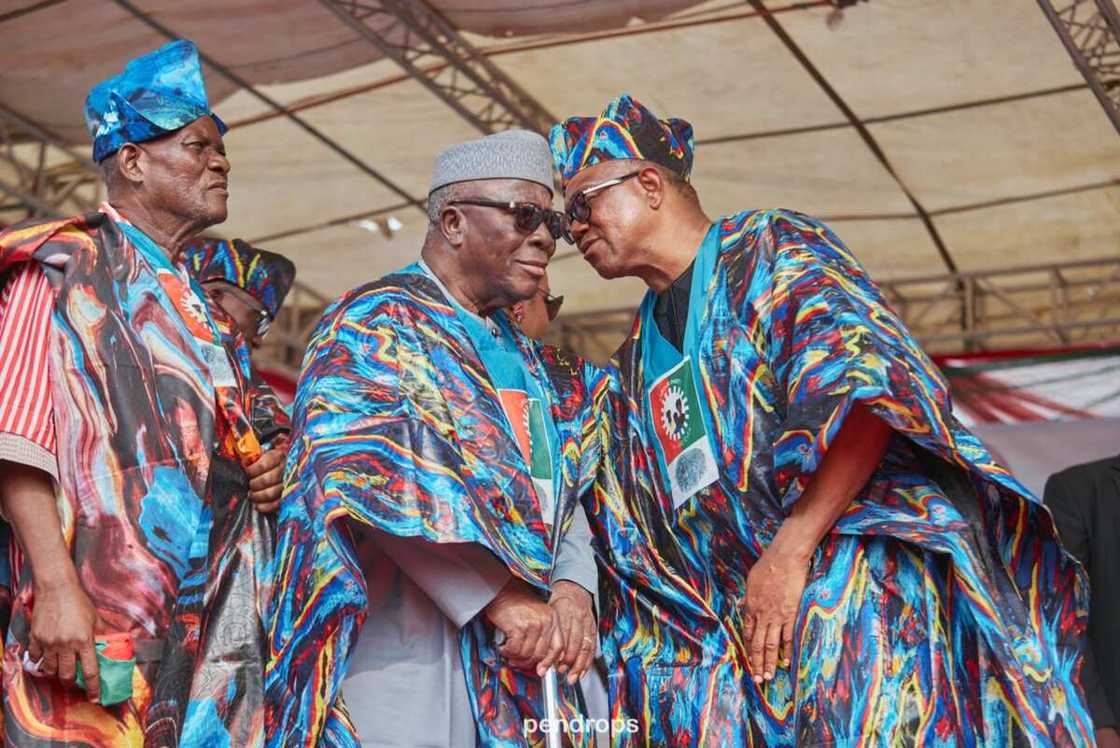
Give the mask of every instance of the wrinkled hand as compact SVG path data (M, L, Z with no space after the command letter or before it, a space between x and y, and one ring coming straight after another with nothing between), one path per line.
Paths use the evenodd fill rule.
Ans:
M1095 736L1098 748L1120 748L1120 733L1114 728L1110 727L1106 727L1095 730Z
M98 623L98 616L88 597L78 582L74 580L50 585L36 584L28 649L28 657L32 663L38 663L40 675L56 678L69 687L75 686L76 663L80 661L87 693L91 701L98 702L100 695L99 669L94 638Z
M498 651L513 667L524 670L534 670L541 676L555 664L563 649L557 613L550 605L540 600L537 594L523 581L512 578L483 611L487 619L507 637Z
M744 639L747 643L750 662L756 684L772 679L779 664L779 647L782 651L781 667L788 667L795 623L806 584L809 566L809 558L794 554L786 554L772 545L761 556L748 574L744 615Z
M592 595L578 584L565 580L560 580L553 584L549 604L557 613L561 637L563 641L563 651L557 664L557 673L568 673L567 681L572 685L582 677L590 666L597 650L597 635Z
M264 453L245 469L250 480L248 497L254 504L257 510L263 512L274 512L279 506L283 488L284 471L287 455L287 450L274 448Z

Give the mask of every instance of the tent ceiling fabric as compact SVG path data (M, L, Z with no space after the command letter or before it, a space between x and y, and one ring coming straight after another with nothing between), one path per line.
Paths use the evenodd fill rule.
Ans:
M128 59L164 43L166 39L112 0L64 0L16 17L0 26L4 44L0 48L0 101L73 142L86 141L81 115L84 96L93 83L118 71ZM134 5L179 35L196 41L203 51L255 85L310 80L379 59L380 53L343 24L317 0L139 0ZM505 0L478 3L446 0L431 3L461 30L505 36L557 31L578 22L582 31L615 26L640 13L649 19L696 4L698 0L624 0L537 1ZM208 69L207 81L213 101L220 101L235 90L235 85ZM82 29L82 33L59 44L44 44L44 29ZM30 0L0 0L0 16L40 4Z
M784 28L879 143L896 176L883 167L842 113L748 3L719 0L438 0L431 2L506 74L556 116L597 113L610 97L626 90L662 113L692 120L698 143L694 180L711 215L748 208L789 207L826 218L878 278L944 273L946 267L902 186L929 212L955 263L964 271L1117 255L1120 236L1120 141L1034 0L868 1L847 9L838 25L825 2L766 2ZM478 136L477 131L314 0L132 0L145 12L274 98L416 197L422 198L434 153L453 142ZM207 79L221 116L233 125L226 142L233 164L230 220L218 232L256 240L296 261L301 280L330 296L410 262L417 254L427 222L415 207L400 207L400 198L211 69ZM67 0L0 22L0 102L86 149L80 106L90 85L164 39L112 0ZM635 304L643 288L633 280L606 285L567 245L560 245L552 270L553 292L566 294L565 314L623 308ZM403 225L391 238L358 218L395 216ZM36 2L0 0L0 17ZM82 34L52 35L63 28L81 28Z

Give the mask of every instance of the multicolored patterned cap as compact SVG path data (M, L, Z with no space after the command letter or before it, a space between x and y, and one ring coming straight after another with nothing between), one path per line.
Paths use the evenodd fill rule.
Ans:
M549 140L554 162L564 185L581 170L601 162L617 159L634 159L650 161L674 171L688 180L693 162L693 135L691 123L680 119L661 120L637 100L626 93L611 101L599 117L571 117L551 129Z
M281 255L254 247L239 238L231 241L209 238L200 238L195 240L183 251L182 261L199 282L224 281L245 290L262 304L271 317L275 318L295 279L296 271L293 263Z
M128 62L123 72L94 86L88 95L85 104L85 117L87 129L93 139L93 160L98 162L111 155L127 142L138 143L156 138L179 129L204 116L211 116L223 136L228 129L224 122L210 110L196 44L188 40L176 40Z

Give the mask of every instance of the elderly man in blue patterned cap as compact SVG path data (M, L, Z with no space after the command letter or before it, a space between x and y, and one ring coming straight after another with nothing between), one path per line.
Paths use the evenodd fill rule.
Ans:
M641 721L637 743L659 745L1088 745L1092 728L1078 686L1079 636L1085 628L1086 590L1080 569L1059 545L1049 513L953 418L946 384L847 247L820 221L786 210L756 210L710 219L690 182L693 153L692 126L680 119L661 120L630 96L620 96L598 116L571 118L552 129L553 156L563 178L570 228L583 257L605 278L638 276L650 287L615 361L620 385L601 402L615 448L600 483L623 491L597 491L591 525L609 573L602 627L615 713Z
M260 534L251 502L274 503L279 496L283 451L263 452L251 426L254 390L240 338L227 317L209 314L200 288L186 272L178 256L192 236L225 219L229 170L222 139L226 126L209 109L196 47L179 40L130 62L122 73L94 87L86 103L86 118L109 199L96 214L16 225L0 234L0 414L0 502L18 545L12 570L13 611L3 653L4 744L21 746L225 744L252 745L262 737L263 642L257 613L255 561L272 540Z
M560 213L551 210L553 179L547 144L538 133L510 131L451 147L436 162L428 201L430 222L419 262L347 294L329 309L312 337L293 409L293 442L277 544L276 594L270 607L272 660L267 673L270 745L353 744L355 725L364 745L539 746L544 702L539 676L555 663L561 682L559 708L564 717L581 720L573 684L591 663L596 647L592 599L598 581L579 495L590 486L596 454L586 449L592 425L577 362L526 339L503 310L534 295L564 228ZM573 742L587 741L589 730L573 736Z

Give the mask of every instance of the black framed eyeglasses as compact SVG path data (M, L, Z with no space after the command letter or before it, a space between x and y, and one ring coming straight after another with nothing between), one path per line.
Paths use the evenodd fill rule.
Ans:
M573 243L563 213L540 207L532 203L513 201L501 201L478 198L463 198L449 202L448 205L470 205L495 208L504 210L513 214L515 219L515 225L521 230L527 233L533 233L543 222L554 240L564 238L567 242Z
M591 216L591 209L589 197L611 187L616 186L640 174L640 170L621 177L613 178L586 188L576 194L566 208L566 217L569 224L576 222L589 223Z
M552 321L557 317L564 301L564 295L554 296L550 293L546 291L542 291L542 298L549 320Z

